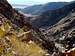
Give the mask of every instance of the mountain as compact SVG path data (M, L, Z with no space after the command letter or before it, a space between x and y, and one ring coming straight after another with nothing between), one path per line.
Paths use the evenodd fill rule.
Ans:
M32 40L36 39L35 36L38 37L33 33L36 33L36 30L35 32L29 22L26 21L26 17L22 14L19 13L19 12L12 8L12 6L6 1L8 0L0 0L0 56L42 56L48 54L44 49L43 50L41 46L39 46L40 42L38 45L35 41ZM34 34L34 38L33 36ZM39 38L39 35L38 36Z
M75 45L75 2L71 2L66 8L68 9L66 10L70 12L69 13L59 21L55 24L47 29L43 31L42 30L42 34L44 32L45 37L46 36L47 41L51 41L50 40L54 41L56 48L61 52L63 53L59 55L62 56L67 56L65 55L71 56L75 56L74 52L75 54L75 48L74 50L75 46L74 43ZM65 12L64 11L64 13L65 13ZM47 48L48 48L48 47L47 46ZM55 53L55 55L56 55L56 54ZM57 56L58 56L58 55L57 54Z
M71 2L66 5L60 8L53 10L48 10L44 12L40 15L36 17L34 18L36 19L32 18L33 19L35 20L31 20L30 19L31 24L36 27L41 28L46 28L55 24L59 21L64 17L67 16L68 12L69 14L70 12L73 7L71 4L73 3ZM66 11L66 9L67 9L67 10Z
M35 5L27 7L21 10L19 11L21 11L28 14L38 15L48 10L55 10L62 7L68 3L69 2L52 2L50 3L38 5ZM38 9L38 10L37 11L37 9ZM41 10L42 10L42 11L41 12Z
M43 28L47 28L45 29L38 29L42 32L38 34L40 35L42 33L41 37L42 35L42 37L39 38L38 36L39 41L41 39L42 39L44 43L45 40L45 43L41 45L43 45L47 50L50 50L48 51L51 55L52 52L52 55L56 56L54 55L59 56L64 56L68 55L75 56L74 52L75 54L75 44L74 46L75 42L75 1L74 1L72 2L71 2L65 6L59 9L55 10L50 10L45 12L39 16L35 17L34 22L33 20L29 21L33 24L31 25L34 26L38 28L39 28L43 26ZM45 24L50 24L53 23L52 25L47 25ZM55 22L57 23L54 23ZM41 25L42 24L44 25ZM46 27L47 26L49 27Z
M48 52L51 54L49 55L56 56L75 56L75 1L74 1L72 2L71 2L63 7L55 10L49 10L45 12L44 12L39 16L35 17L35 19L29 22L33 23L32 24L32 26L36 26L38 28L42 27L42 26L48 29L43 30L42 28L42 32L40 29L41 33L39 32L38 34L42 37L38 38L40 37L36 38L38 39L44 43L44 44L41 45L44 46L45 49L49 51ZM49 28L47 28L48 25ZM42 34L42 35L39 34L43 33ZM32 17L31 19L33 19Z
M60 12L59 14L67 14L61 18L57 23L51 26L48 26L50 27L45 29L45 30L34 27L34 25L29 24L32 23L27 21L28 17L27 17L21 13L20 13L16 10L12 8L12 6L6 1L8 0L0 0L0 56L75 56L75 2L72 2L67 5L63 7L65 9L60 8L57 12L59 11ZM40 15L43 17L46 15L48 14L45 14L44 16ZM52 10L48 11L47 12L47 13L51 11ZM52 13L54 11L56 13L53 9ZM30 19L32 19L31 17ZM61 12L62 10L62 13Z
M72 52L72 53L70 54L71 55L73 54L73 52L75 53L75 51L74 51L75 49L73 51L72 48L75 48L74 44L75 44L75 8L74 8L73 12L71 11L68 15L58 22L58 23L53 26L52 27L46 30L46 32L47 34L45 34L45 35L49 36L48 40L50 38L51 35L55 40L54 40L56 42L56 47L59 48L60 51L62 51L62 52L65 51L65 49L68 51L65 53L65 55L69 55L70 52ZM58 47L57 44L61 46ZM61 48L61 47L63 47ZM69 53L68 52L69 51ZM60 48L59 47L60 47ZM74 55L75 55L75 54Z
M25 13L27 13L27 14L34 14L35 15L35 14L38 14L39 10L41 10L42 7L44 7L42 5L34 5L34 6L29 6L30 7L24 8L24 9L20 10ZM39 8L39 9L38 8ZM37 10L38 9L38 10Z
M25 8L25 10L22 9L17 9L17 10L22 12L26 14L27 13L27 14L33 14L34 17L30 17L27 20L32 23L31 23L34 27L37 27L37 28L46 28L46 27L52 26L53 24L57 23L58 21L61 20L62 17L66 16L68 12L66 10L64 7L66 7L69 4L69 2L52 2L52 3L43 4L43 5L34 5L34 6L32 6ZM36 14L37 16L35 16ZM31 12L31 13L28 12ZM39 9L37 10L37 9ZM25 11L26 10L26 12ZM64 13L64 12L66 12ZM41 11L42 10L42 11ZM37 13L37 14L36 13Z
M42 36L41 38L37 37L39 38L37 39L42 39L44 43L45 40L45 43L41 45L43 45L47 50L50 50L48 51L51 55L56 56L75 56L75 1L74 1L72 2L71 2L67 5L59 9L55 10L50 10L45 12L36 18L35 17L34 23L32 19L31 23L32 21L33 23L32 22L33 27L34 25L38 28L39 28L42 26L38 27L41 23L43 21L45 22L41 24L43 24L43 27L47 28L45 29L38 29L42 32L38 34L40 35L42 33L41 37ZM58 21L54 24L50 26L49 27L49 28L44 25L52 23L53 23L57 20ZM51 19L51 20L47 20L47 19ZM49 23L47 22L49 21ZM58 20L59 19L61 20Z

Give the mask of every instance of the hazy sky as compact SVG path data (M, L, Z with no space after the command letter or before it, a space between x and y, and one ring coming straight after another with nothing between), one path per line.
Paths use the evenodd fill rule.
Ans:
M69 2L70 1L74 1L72 0L7 0L12 4L41 4L49 2L57 2L60 1L58 2L64 1L62 2L66 1Z

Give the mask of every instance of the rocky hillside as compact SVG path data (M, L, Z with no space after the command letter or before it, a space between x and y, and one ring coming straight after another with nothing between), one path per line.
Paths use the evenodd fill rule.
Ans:
M33 32L32 25L31 27L30 23L25 20L27 18L25 16L19 13L17 13L19 12L12 8L12 6L6 1L8 0L0 0L0 56L42 56L46 55L44 56L48 55L46 51L47 50L45 50L40 47L40 43L38 44L37 44L32 40L34 40L33 35L35 35Z
M70 13L68 13L66 17L62 18L59 22L54 25L46 30L44 34L47 38L48 42L49 41L52 39L55 44L55 46L59 51L63 53L61 56L67 56L65 55L71 56L75 56L74 52L75 54L75 48L74 50L75 46L75 6L74 8L73 6L75 5L75 3L70 4L72 5L71 7L73 7L71 10L70 9ZM56 55L55 52L54 54Z
M41 31L37 28L36 28L31 25L30 24L26 19L28 18L22 14L19 13L19 12L12 8L12 6L5 0L0 0L0 56L67 56L65 55L71 56L75 56L75 2L73 2L66 6L64 10L67 9L67 13L59 22L55 24L51 27L50 27L45 30ZM62 13L66 14L63 12L62 12Z
M50 54L54 56L65 56L68 55L68 56L75 56L74 52L75 53L75 2L72 2L62 8L61 8L58 10L58 14L56 14L56 12L55 11L53 11L54 12L54 18L56 17L56 15L60 15L61 14L65 16L62 16L62 17L61 16L57 17L58 19L55 20L55 18L54 21L58 20L55 24L53 24L53 26L51 26L48 28L46 30L40 29L43 36L40 38L39 39L42 39L43 41L42 41L44 44L42 44L45 47L45 49L47 49ZM48 21L46 21L47 20L47 18L49 18L50 19L49 16L48 17L46 17L48 15L52 13L49 13L50 11L47 11L47 12L43 13L42 19L41 16L39 18L41 18L41 20L36 19L33 23L35 26L38 26L35 23L37 23L39 26L40 24L38 24L39 21L41 23L42 21L46 21L45 23L47 23L48 24L52 22L53 23L53 19L51 19L51 22L49 21L49 23L48 23ZM47 25L43 23L44 26ZM43 19L46 17L46 20ZM46 13L48 13L47 15ZM60 17L62 18L60 19ZM58 20L59 18L60 20ZM59 13L59 12L61 12ZM36 22L34 23L34 22ZM53 16L52 17L53 17Z

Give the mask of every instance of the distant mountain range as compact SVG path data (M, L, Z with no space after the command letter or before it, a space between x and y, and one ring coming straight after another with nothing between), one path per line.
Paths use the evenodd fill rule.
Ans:
M14 8L23 9L29 6L30 5L18 4L12 4L12 5Z
M55 10L60 8L69 3L67 2L51 2L46 4L36 5L30 6L23 9L18 8L20 9L16 9L19 10L25 13L29 14L38 15L46 11L51 10Z
M31 24L35 27L40 28L45 28L50 27L57 23L59 21L64 17L68 15L74 6L73 4L73 6L71 5L75 2L51 2L53 3L49 3L41 5L36 5L32 6L22 9L16 9L20 11L21 11L26 14L38 15L38 16L31 17L31 16L27 18L28 21L32 23ZM28 15L26 15L26 16L27 16Z

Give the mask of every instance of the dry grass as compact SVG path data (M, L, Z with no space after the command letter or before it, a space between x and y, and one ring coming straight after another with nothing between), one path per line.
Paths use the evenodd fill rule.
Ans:
M45 56L45 52L46 54L45 50L44 50L38 45L32 41L31 41L27 43L23 42L20 40L19 39L16 34L16 30L12 29L15 31L12 32L13 33L9 35L7 33L9 33L9 30L11 32L10 29L11 31L12 26L7 23L5 23L1 26L0 27L0 41L1 39L0 44L0 56L2 55L5 56L15 56L13 55L22 56ZM21 32L21 33L24 31L20 29L18 33ZM8 35L4 35L6 34Z

